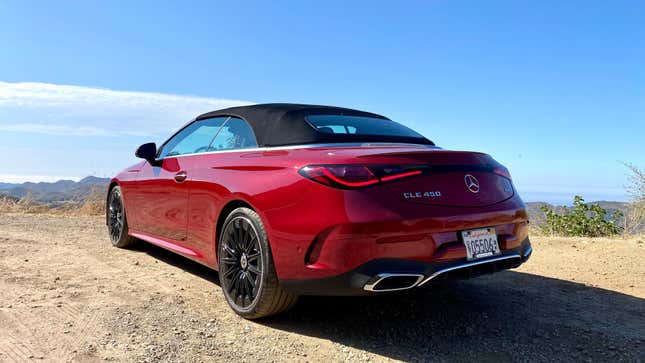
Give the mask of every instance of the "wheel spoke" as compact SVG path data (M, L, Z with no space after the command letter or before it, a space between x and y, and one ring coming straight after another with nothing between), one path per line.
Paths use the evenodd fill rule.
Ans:
M241 296L239 297L243 296L244 290L243 291L244 287L243 280L244 273L245 272L241 271L237 274L236 283L236 295Z
M240 275L241 294L240 294L243 298L248 295L248 288L246 280L247 280L247 276L243 271Z
M250 282L251 279L249 275L247 274L244 281L246 293L247 298L248 296L249 304L254 299L253 288Z
M236 220L236 227L234 231L235 235L235 240L239 247L241 239L241 235L240 220Z
M243 249L239 242L239 239L235 238L231 239L232 248L234 249L236 258L237 257L239 257L243 251Z
M252 292L255 292L256 286L255 279L250 276L249 277L247 280L248 281Z
M252 265L250 265L247 267L249 271L257 275L261 274L260 273L260 270L256 267Z
M245 222L245 223L242 224L242 230L241 232L243 236L243 240L245 252L248 253L250 249L251 243L251 234L249 231L249 224Z
M229 244L227 243L224 244L224 249L226 253L227 253L231 256L234 256L234 258L237 254L235 250L231 248Z
M238 275L236 272L231 278L231 284L229 287L229 294L233 295L233 296L237 295L237 291L238 279L237 277Z
M238 261L236 258L229 257L225 257L221 259L224 264L231 265L237 265Z
M237 272L240 270L239 267L235 266L235 267L229 269L223 273L222 277L228 280L231 280L231 276L232 278L235 274Z
M246 247L245 252L248 254L250 254L254 248L255 246L254 241L255 243L255 236L254 236L250 233L246 235L251 237L247 239L246 243Z

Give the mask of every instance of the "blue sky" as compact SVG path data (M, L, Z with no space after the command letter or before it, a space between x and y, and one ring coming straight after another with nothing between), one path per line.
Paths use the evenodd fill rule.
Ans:
M6 157L0 164L0 181L50 180L62 177L78 178L89 174L110 175L133 161L132 149L148 140L159 141L196 114L232 104L281 101L329 104L358 108L384 114L415 129L445 148L486 151L510 168L519 192L528 200L564 201L579 193L589 200L624 200L625 169L619 162L629 161L645 169L645 3L641 1L527 1L319 2L274 1L270 2L151 2L51 2L3 1L0 5L0 152Z

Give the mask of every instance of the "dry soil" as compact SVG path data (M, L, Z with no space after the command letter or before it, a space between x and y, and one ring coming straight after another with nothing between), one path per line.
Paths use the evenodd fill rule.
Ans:
M184 362L217 361L474 361L622 361L645 362L645 238L603 239L533 238L534 257L519 269L406 293L368 298L304 297L289 313L254 323L237 317L228 307L218 285L217 274L197 264L142 242L130 251L112 248L101 217L69 217L38 215L0 214L0 361L180 361Z

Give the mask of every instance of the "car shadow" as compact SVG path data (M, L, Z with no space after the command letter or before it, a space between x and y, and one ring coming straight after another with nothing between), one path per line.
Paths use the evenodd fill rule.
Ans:
M280 315L260 320L257 323L276 329L332 341L341 353L345 347L352 347L374 353L384 357L408 361L488 361L493 362L586 360L614 361L618 360L645 362L645 299L579 283L509 270L464 281L454 281L404 292L367 297L302 297L293 309ZM139 244L135 249L213 283L219 284L217 274L205 266L150 244Z
M274 328L320 338L368 351L390 358L411 361L508 361L585 360L603 360L626 359L630 361L645 361L645 299L635 297L578 283L513 271L506 271L465 281L457 281L415 290L402 294L360 298L304 297L293 310L262 322Z
M213 283L219 285L219 280L217 272L206 266L175 253L155 245L143 241L139 241L129 248L130 250L135 252L144 253L158 260L170 265L174 266L205 280Z

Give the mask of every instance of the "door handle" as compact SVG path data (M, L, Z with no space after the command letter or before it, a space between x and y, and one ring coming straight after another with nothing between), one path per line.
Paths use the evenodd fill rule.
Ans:
M187 173L184 171L180 171L182 172L178 172L174 177L175 181L177 182L181 182L185 181L187 177Z

